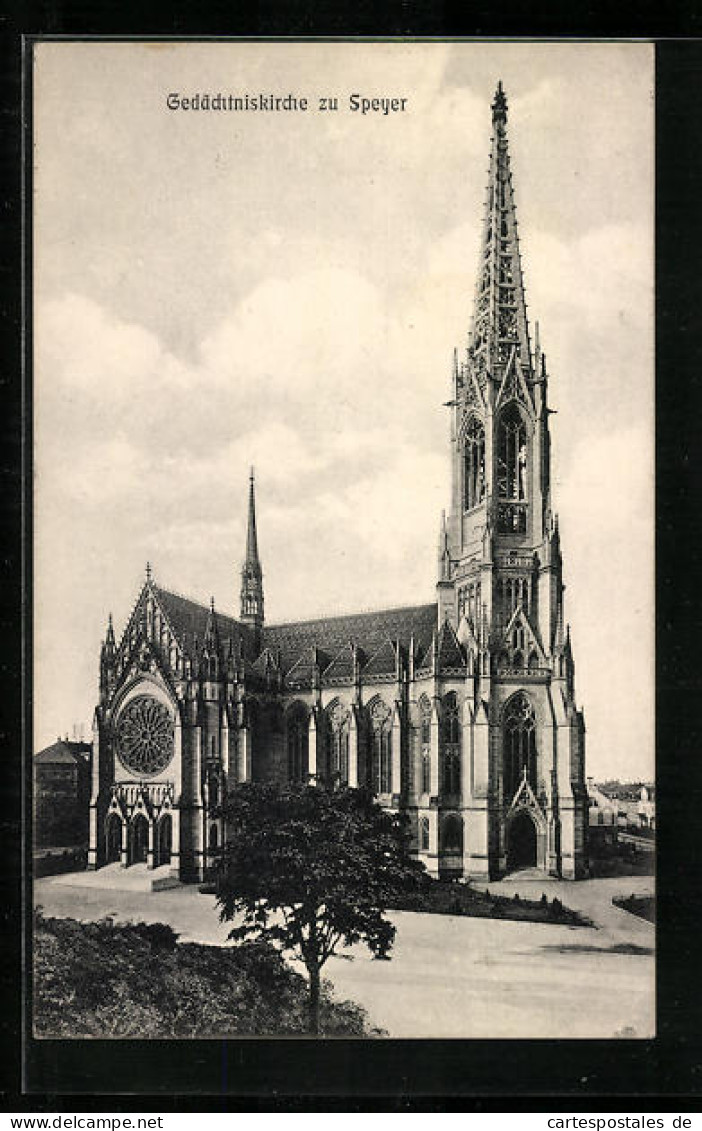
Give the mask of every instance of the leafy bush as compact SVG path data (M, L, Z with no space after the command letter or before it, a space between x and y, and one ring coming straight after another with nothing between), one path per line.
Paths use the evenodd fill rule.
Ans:
M293 970L271 944L247 943L229 948L177 942L177 935L167 924L114 924L108 919L92 923L46 918L39 911L35 921L34 1024L37 1037L162 1038L207 1038L243 1035L303 1035L307 1028L307 990L304 978ZM374 1036L379 1031L370 1029L364 1011L354 1003L334 1001L329 983L324 982L321 995L321 1032L330 1036Z

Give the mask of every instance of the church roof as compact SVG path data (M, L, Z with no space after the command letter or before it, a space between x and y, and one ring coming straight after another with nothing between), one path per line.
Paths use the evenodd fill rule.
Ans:
M205 638L212 613L210 606L204 605L158 586L154 584L153 588L179 641L184 637L189 643L195 633L201 643ZM250 628L231 617L216 611L214 615L220 640L224 642L230 637L236 642L241 639L246 651L247 645L251 647L252 638Z
M178 639L190 642L195 634L200 642L204 640L211 617L215 617L220 641L224 647L228 638L241 642L245 657L251 660L268 651L273 659L280 656L281 671L289 677L295 667L292 680L286 678L286 683L305 686L311 683L315 647L320 670L326 675L339 678L352 675L352 654L349 646L352 641L361 649L361 663L366 660L364 675L389 674L395 671L394 645L397 641L406 649L414 636L415 650L423 655L430 648L437 617L436 603L341 615L264 626L259 652L254 652L254 634L249 626L220 612L213 613L209 607L151 583Z
M314 646L335 657L351 640L360 646L368 657L372 657L388 642L398 641L406 648L413 634L416 642L430 643L437 617L437 605L433 603L422 605L382 610L266 626L264 630L264 644L275 652L280 651L283 671L288 672L305 651Z
M354 675L354 659L353 650L351 644L347 643L338 653L331 662L324 670L323 675L325 680L334 681L343 681L352 679Z

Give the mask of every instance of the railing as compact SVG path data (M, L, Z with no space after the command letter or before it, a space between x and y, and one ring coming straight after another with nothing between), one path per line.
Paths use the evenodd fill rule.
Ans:
M502 676L513 676L521 678L528 677L542 677L551 675L553 670L549 667L519 667L497 666L495 670L497 675Z

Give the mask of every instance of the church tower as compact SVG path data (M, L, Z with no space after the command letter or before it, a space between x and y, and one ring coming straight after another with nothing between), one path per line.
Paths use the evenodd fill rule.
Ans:
M255 469L251 468L249 484L248 518L246 552L242 571L240 621L253 628L257 642L259 644L264 621L263 574L259 557L256 526L254 475Z
M468 654L469 688L466 706L473 720L487 719L487 727L471 726L469 779L465 784L466 872L496 874L527 863L571 878L584 872L587 811L584 769L584 719L575 706L574 670L569 631L564 625L562 563L557 519L551 510L548 375L536 328L534 350L530 344L507 135L507 100L500 82L492 106L492 146L471 331L465 353L454 357L451 442L452 488L450 511L441 524L437 595L439 627L448 621Z

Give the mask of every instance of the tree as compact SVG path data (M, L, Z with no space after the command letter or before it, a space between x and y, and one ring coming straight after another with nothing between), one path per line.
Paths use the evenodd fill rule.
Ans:
M302 959L309 976L309 1032L320 1032L320 972L325 962L341 947L363 942L379 959L389 955L396 929L383 913L399 894L418 887L424 866L409 858L405 818L382 810L368 790L347 788L332 790L314 786L282 786L266 783L247 783L236 786L218 812L226 819L227 837L214 875L221 920L231 921L241 915L244 920L229 933L232 940L267 939Z

